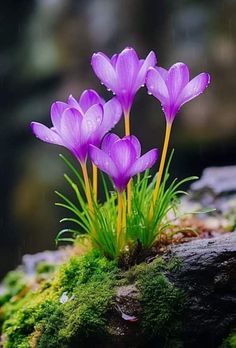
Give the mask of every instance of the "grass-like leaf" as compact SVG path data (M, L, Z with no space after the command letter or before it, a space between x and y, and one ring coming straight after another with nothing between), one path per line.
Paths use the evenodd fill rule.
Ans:
M93 214L89 212L85 196L85 186L81 175L71 162L61 155L61 157L76 180L76 182L67 174L64 175L66 181L71 188L75 196L75 202L68 198L63 194L56 191L56 195L62 200L55 205L65 208L71 214L67 217L61 219L60 223L71 223L76 225L75 229L66 228L61 230L57 235L56 242L64 241L70 242L77 238L86 234L89 236L93 246L100 249L108 258L117 258L125 249L127 250L138 242L145 248L150 248L156 241L167 229L171 229L175 220L180 217L178 206L180 202L179 196L187 193L181 189L181 186L192 180L196 180L198 177L192 176L179 181L176 179L169 183L169 169L174 151L172 151L166 166L162 181L154 208L152 219L149 214L156 180L156 175L153 179L149 174L149 170L142 174L137 175L132 181L132 194L131 201L132 205L131 215L126 217L126 221L123 225L122 236L122 242L123 250L118 246L116 228L117 230L117 213L118 209L117 205L117 192L109 189L110 186L105 177L101 172L102 185L106 200L102 203L98 203L93 200ZM126 206L126 196L124 192L123 197L124 206ZM173 235L177 232L173 229Z

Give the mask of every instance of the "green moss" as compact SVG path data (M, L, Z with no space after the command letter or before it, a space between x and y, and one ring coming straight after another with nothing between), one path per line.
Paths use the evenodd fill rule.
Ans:
M85 284L89 282L96 282L103 281L105 276L106 278L109 273L109 278L113 278L117 271L117 267L115 261L110 261L100 255L102 254L95 250L91 252L80 258L75 257L71 259L69 263L65 264L60 270L59 281L59 286L62 290L62 293L66 291L70 292L81 284Z
M115 263L107 260L98 253L94 251L89 253L82 257L78 258L73 258L59 269L50 285L47 281L36 293L30 292L23 298L15 303L9 303L2 308L3 315L5 319L3 326L3 334L5 338L4 348L14 348L18 347L25 348L31 347L44 348L62 348L71 347L74 342L79 344L89 336L96 335L97 338L102 334L106 334L106 313L109 309L114 294L114 290L116 279L117 268ZM64 295L65 300L61 301Z
M229 339L230 347L231 348L236 348L236 332L235 332L231 334Z
M219 347L222 348L236 348L236 332L234 329L233 332L231 332L228 338L224 340L223 344Z
M5 290L4 294L0 296L0 306L1 306L22 291L26 285L26 280L25 275L22 271L18 270L16 270L8 273L4 279L3 278L3 283Z
M54 272L56 267L54 267L56 266L47 262L42 262L44 261L40 262L39 262L36 267L36 273L39 274L43 274L50 273Z
M177 260L173 260L169 263L166 263L162 260L158 259L149 265L138 274L137 285L140 291L141 297L141 305L143 309L142 313L141 328L148 337L153 337L155 336L160 338L160 342L162 342L169 347L176 346L174 347L181 346L180 342L175 341L177 336L177 339L181 328L181 317L184 309L185 297L182 291L173 285L168 279L166 274L167 274L169 270L175 271L173 270L180 266Z
M92 251L81 257L73 257L58 269L53 275L52 280L44 280L37 292L30 291L22 298L13 298L1 307L2 320L4 321L2 330L5 338L4 348L65 348L89 346L89 342L95 337L97 343L108 335L112 335L109 319L111 313L110 309L113 303L116 286L123 284L136 284L140 292L140 300L142 308L140 320L136 327L138 333L148 338L159 337L158 346L162 347L167 343L169 348L182 346L176 341L172 341L178 336L177 332L181 325L181 315L183 307L184 296L182 292L173 286L167 277L167 273L179 267L178 260L167 262L161 258L157 258L149 264L143 263L132 268L125 272L118 269L116 263L108 260L96 251ZM112 316L116 315L119 322L121 313L112 312Z

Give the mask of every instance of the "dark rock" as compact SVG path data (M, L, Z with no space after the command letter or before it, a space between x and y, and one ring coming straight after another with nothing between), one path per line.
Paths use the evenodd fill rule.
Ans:
M206 168L203 172L201 179L197 181L191 185L191 189L195 192L199 193L207 190L216 196L222 194L227 194L231 193L236 192L236 166L226 166L224 167L212 167Z
M234 206L234 211L236 208L236 166L226 166L224 167L211 167L204 170L202 175L200 179L191 185L192 196L193 200L200 202L204 206L208 206L214 204L216 208L222 212L226 212L232 209L232 203Z
M187 304L183 319L183 326L182 339L186 348L204 347L211 348L217 348L225 337L230 333L231 329L236 328L236 233L232 233L216 238L195 240L191 242L170 247L168 258L174 257L179 259L181 263L180 269L176 272L169 274L169 279L178 287L184 290L186 294Z

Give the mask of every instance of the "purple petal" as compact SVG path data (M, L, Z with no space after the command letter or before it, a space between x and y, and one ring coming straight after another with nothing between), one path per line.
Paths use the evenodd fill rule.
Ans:
M74 149L78 147L82 141L81 136L81 126L83 118L81 114L77 109L73 108L67 108L63 113L61 121L61 135L63 140L66 144L68 148L72 149L73 148Z
M78 102L74 97L70 94L67 100L68 105L72 107L77 108Z
M104 104L103 109L104 107L103 119L102 123L98 130L100 139L116 125L119 121L122 115L122 109L120 104L116 97L115 97L111 99L111 100Z
M187 66L183 63L176 63L169 69L167 78L166 82L169 92L170 97L173 103L174 103L182 91L183 89L189 81L189 71Z
M201 73L191 80L185 87L179 97L179 102L180 106L181 106L192 99L196 97L204 91L208 86L210 82L210 75L207 73Z
M158 156L158 151L157 149L153 149L151 150L142 156L134 163L129 172L130 176L133 176L146 170L147 169L152 167L156 161Z
M114 54L111 58L111 63L114 68L116 67L117 60L118 58L118 54Z
M116 64L116 70L117 76L119 83L119 89L120 87L119 93L125 94L130 93L130 92L133 88L138 71L139 67L139 59L134 49L132 48L125 48L118 56L118 58Z
M132 166L136 159L136 152L134 147L128 139L122 139L113 143L110 153L111 158L116 165L116 166L121 174L125 176L130 167Z
M139 141L137 137L132 135L133 136L127 136L122 139L128 139L130 143L131 143L135 150L136 154L136 159L138 159L140 157L141 153L141 146Z
M168 70L162 67L156 67L156 68L161 75L164 81L168 80L167 79L168 74Z
M67 107L68 109L68 105L67 104L63 102L57 101L58 102L54 102L51 107L51 118L53 126L59 131L60 131L61 118L62 114Z
M169 94L168 89L164 80L161 73L156 69L151 67L148 71L146 79L146 83L149 93L154 95L163 105L168 103L169 99Z
M101 124L103 117L103 107L99 104L94 104L88 109L83 118L83 120L81 126L81 133L82 137L87 138L93 134L98 128Z
M117 169L114 163L109 156L109 155L95 146L90 144L89 147L89 154L92 161L98 168L107 174L112 177L116 177L118 173L117 170Z
M150 67L154 67L156 65L157 61L155 53L152 51L151 51L146 58L142 63L142 64L137 77L136 80L136 87L137 89L144 85L146 77L147 72Z
M105 101L99 96L97 92L91 89L87 90L85 90L82 94L79 100L79 104L83 111L84 112L86 112L91 106L95 104L99 104L104 105Z
M111 133L109 134L107 134L104 138L102 142L101 149L105 152L110 156L111 148L114 143L119 140L120 140L119 136L115 135L117 134Z
M64 145L62 140L60 136L53 130L50 129L44 125L40 123L35 122L31 122L31 128L35 136L41 140L48 143L60 145Z
M117 87L117 83L115 71L108 57L102 53L100 52L98 53L93 54L91 62L93 69L95 73L98 77L106 86L108 88L114 91L114 93Z
M83 113L83 111L79 104L79 102L71 95L70 95L67 100L68 106L78 110L82 115Z

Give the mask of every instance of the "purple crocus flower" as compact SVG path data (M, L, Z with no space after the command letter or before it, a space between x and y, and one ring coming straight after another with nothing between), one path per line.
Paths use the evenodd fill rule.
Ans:
M201 94L206 88L210 82L210 75L207 73L202 73L196 76L196 77L189 81L189 70L187 66L183 63L177 63L172 65L169 70L160 67L150 68L147 73L146 82L149 94L153 94L161 103L166 117L167 123L171 124L182 105Z
M121 104L125 114L129 113L136 93L145 82L146 75L148 68L156 65L156 58L155 53L151 51L148 55L145 60L139 58L136 52L133 48L125 48L121 53L113 55L111 59L101 52L93 54L91 63L95 73L104 85L116 95Z
M153 149L140 157L141 153L141 146L138 140L135 136L127 136L121 139L116 134L107 134L104 138L100 149L93 145L89 145L89 150L90 158L99 169L103 171L111 177L116 188L121 193L125 189L130 179L135 175L144 171L148 168L152 167L157 159L158 153L158 149Z
M122 114L122 110L117 98L113 98L106 103L94 90L85 90L78 101L70 95L66 103L58 101L53 103L51 109L51 118L53 127L49 128L42 124L36 122L32 122L31 125L33 132L38 138L46 142L64 146L70 150L81 163L85 163L87 157L89 144L93 144L99 146L102 139L107 132L111 130L119 120Z

